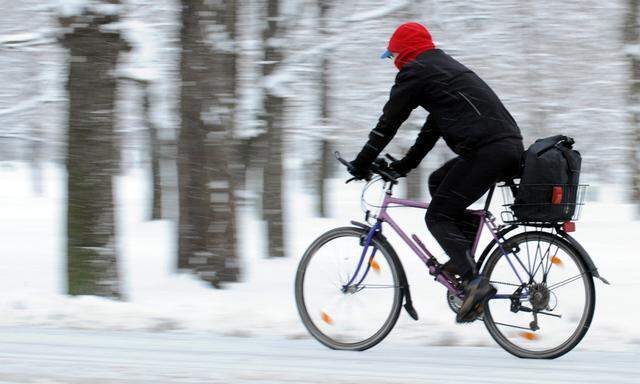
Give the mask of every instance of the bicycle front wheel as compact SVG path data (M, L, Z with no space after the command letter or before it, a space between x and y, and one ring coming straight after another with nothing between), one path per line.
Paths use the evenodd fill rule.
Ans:
M297 272L295 284L296 302L300 316L305 326L312 336L329 348L343 350L364 350L372 347L384 339L392 329L396 322L400 313L403 294L397 256L389 244L378 238L373 238L361 264L360 261L367 233L364 229L352 227L342 227L327 232L314 241L302 257Z
M574 247L560 237L547 232L536 231L521 233L507 240L504 245L508 257L498 247L490 256L483 270L484 274L498 290L498 297L488 301L484 313L484 322L493 339L507 351L516 356L524 358L556 358L568 352L576 346L588 331L595 310L595 291L593 279L584 262Z

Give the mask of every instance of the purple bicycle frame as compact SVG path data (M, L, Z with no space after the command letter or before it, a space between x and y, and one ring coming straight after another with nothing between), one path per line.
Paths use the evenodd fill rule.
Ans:
M403 240L425 264L429 265L428 261L434 257L415 234L413 234L411 240L407 235L393 219L387 214L387 209L391 203L397 206L427 209L430 204L406 199L393 198L388 190L383 200L381 208L376 218L376 222L371 228L366 238L359 262L355 272L347 284L342 288L345 290L352 285L362 266L370 244L376 232L380 230L383 222L387 222ZM522 286L524 282L499 240L498 234L499 230L493 219L487 219L487 210L482 210L467 210L467 212L477 215L481 224L478 229L472 246L471 253L474 257L482 233L483 227L487 226L496 243L503 253ZM464 292L455 286L452 277L447 274L447 272L442 271L436 275L436 280L442 284L452 293L461 298L464 298ZM358 286L364 280L370 269L371 264L369 261L361 279L354 285ZM495 295L492 299L510 299L511 295L501 294L503 295ZM523 263L519 260L518 256L514 254L515 258L524 269L527 270ZM430 273L435 274L436 271L434 266L428 266ZM375 247L369 258L371 260L375 255L376 249ZM527 296L526 292L523 296Z

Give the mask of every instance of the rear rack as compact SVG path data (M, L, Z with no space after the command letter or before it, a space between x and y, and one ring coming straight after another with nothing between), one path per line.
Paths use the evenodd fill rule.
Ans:
M517 224L547 227L556 227L560 223L568 221L576 221L580 219L588 185L584 184L573 185L569 184L520 184L511 182L500 186L504 202L501 217L502 221L507 224Z

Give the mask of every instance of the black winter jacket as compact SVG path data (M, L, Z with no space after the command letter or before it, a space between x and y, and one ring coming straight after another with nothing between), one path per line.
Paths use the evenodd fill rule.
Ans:
M464 156L489 143L506 138L523 139L516 122L490 87L472 71L440 49L434 49L423 52L413 61L407 64L399 71L382 114L376 127L370 132L368 141L354 161L354 165L359 168L367 168L393 138L401 124L408 118L412 110L419 106L429 111L429 115L414 144L401 162L406 171L415 168L441 137L455 153Z

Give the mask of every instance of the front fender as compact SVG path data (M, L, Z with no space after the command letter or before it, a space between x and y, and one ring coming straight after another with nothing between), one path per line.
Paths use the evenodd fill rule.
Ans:
M377 231L375 235L378 239L380 241L386 244L391 252L391 257L394 258L397 265L401 281L402 288L403 294L405 301L404 307L407 312L411 318L418 321L418 316L417 312L413 306L411 297L410 288L403 265L400 260L395 251L381 231ZM355 226L363 229L367 231L367 234L371 230L371 226L367 224L355 221L351 221L351 224Z

